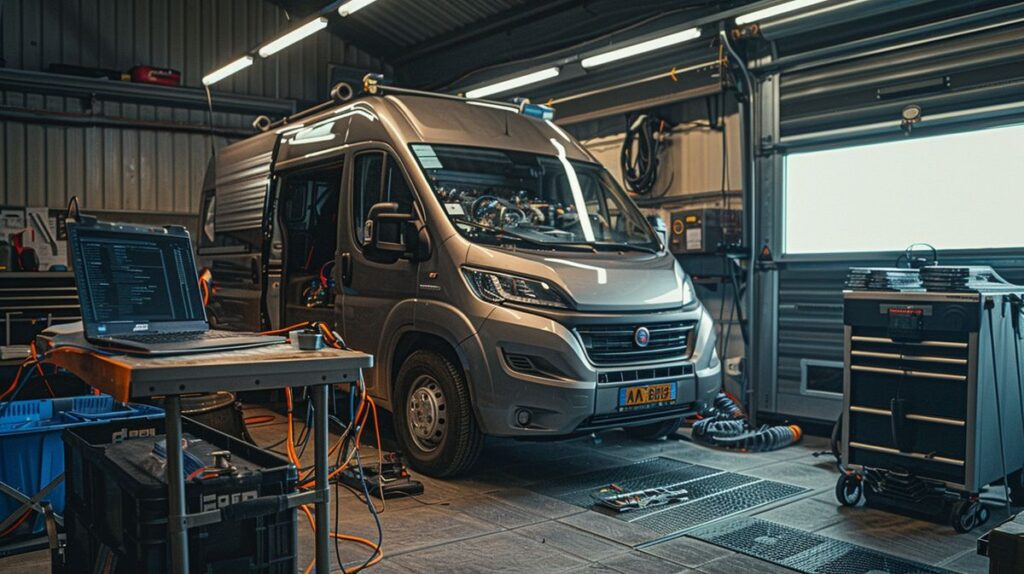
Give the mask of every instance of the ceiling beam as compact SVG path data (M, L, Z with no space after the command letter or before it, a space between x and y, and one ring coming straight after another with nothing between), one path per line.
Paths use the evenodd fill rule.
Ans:
M527 21L543 18L556 14L573 5L585 6L586 0L533 0L524 6L513 8L466 26L441 38L428 40L413 46L406 50L406 54L393 60L393 65L400 66L405 63L423 58L449 47L475 41L489 36L498 31L506 31L511 27L516 27Z

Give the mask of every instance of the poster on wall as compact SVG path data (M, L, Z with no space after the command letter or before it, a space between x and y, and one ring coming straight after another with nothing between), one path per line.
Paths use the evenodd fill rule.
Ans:
M0 271L67 270L66 229L63 219L64 211L42 207L28 208L0 208ZM28 250L34 251L35 257L22 257L18 255Z

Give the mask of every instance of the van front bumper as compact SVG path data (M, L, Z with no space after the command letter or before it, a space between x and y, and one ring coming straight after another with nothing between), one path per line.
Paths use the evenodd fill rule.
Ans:
M555 319L507 307L496 307L474 336L464 340L459 349L473 368L468 375L478 422L486 435L520 437L557 437L592 432L609 428L644 425L694 414L712 401L721 388L721 365L715 350L714 324L703 308L670 314L658 313L655 320L699 320L696 340L688 357L657 362L597 367L591 362L579 337L568 327ZM622 411L619 406L619 393L622 388L672 382L677 386L675 400L656 407ZM621 321L625 324L637 323L637 316L622 316L604 320Z

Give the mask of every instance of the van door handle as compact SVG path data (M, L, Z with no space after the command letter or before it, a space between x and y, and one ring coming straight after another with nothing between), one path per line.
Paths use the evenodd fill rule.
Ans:
M350 253L346 252L341 254L340 261L341 282L345 286L350 286L352 279L352 258Z

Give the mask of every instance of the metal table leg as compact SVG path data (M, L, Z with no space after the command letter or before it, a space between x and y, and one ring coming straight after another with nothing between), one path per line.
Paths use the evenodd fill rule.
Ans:
M169 495L168 534L172 573L177 574L188 574L189 570L184 475L183 477L182 425L180 403L180 397L176 395L166 396L165 408L167 467L167 479Z
M315 564L317 574L330 574L330 569L329 535L331 526L329 513L330 505L330 488L328 482L328 470L329 466L328 453L329 434L328 429L328 385L319 385L312 388L312 396L315 413L314 441L315 457L315 475L316 487L319 492L320 500L315 507Z

